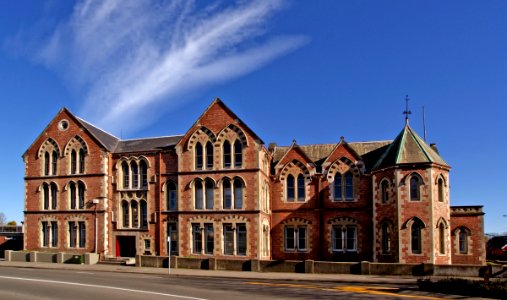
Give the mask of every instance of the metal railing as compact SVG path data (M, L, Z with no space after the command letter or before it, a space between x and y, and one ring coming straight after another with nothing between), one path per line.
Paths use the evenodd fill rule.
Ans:
M22 233L23 231L23 230L22 226L12 225L0 225L0 234L3 233Z

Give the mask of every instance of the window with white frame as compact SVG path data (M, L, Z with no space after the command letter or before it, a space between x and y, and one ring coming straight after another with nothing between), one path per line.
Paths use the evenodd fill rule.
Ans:
M222 201L224 209L243 209L243 203L244 183L240 178L236 178L232 180L227 178L222 179Z
M85 165L87 153L87 146L83 139L78 136L73 137L67 144L65 152L68 159L68 166L69 174L73 175L78 174L85 174Z
M86 226L84 221L69 221L68 223L69 235L68 234L69 240L69 248L84 248L86 245Z
M122 220L121 224L124 229L148 229L148 212L147 201L143 199L131 199L129 200L125 199L121 201L121 214Z
M469 246L470 230L464 227L462 227L457 230L458 246L458 253L462 255L470 254L469 253Z
M333 225L332 230L332 247L334 252L357 252L357 226L353 225Z
M214 225L211 223L206 223L202 224L198 223L192 223L192 253L200 255L204 254L207 255L214 255Z
M343 174L339 173L335 174L333 185L333 197L334 201L354 201L354 181L352 172L349 171Z
M60 151L58 145L53 139L49 138L42 145L40 150L38 156L41 161L41 174L44 176L53 176L57 175L58 159L59 161Z
M223 165L224 168L241 168L243 165L243 143L238 139L231 144L231 142L227 140L224 141L222 145Z
M245 256L247 252L247 231L245 223L227 223L223 225L223 249L224 255L230 255Z
M212 210L214 207L214 196L215 184L211 179L207 179L203 181L197 178L194 183L194 209L203 209Z
M287 202L295 202L293 201L303 202L306 200L305 189L306 191L305 180L304 175L300 173L295 176L291 174L288 175L286 179L286 196Z
M49 247L50 243L50 222L49 222L46 221L42 222L42 247Z
M285 251L292 252L304 252L308 250L308 244L307 246L308 238L308 234L307 225L286 225L284 228L284 245Z
M58 189L57 185L53 182L49 183L43 183L42 188L42 206L43 210L47 210L51 209L53 210L57 208L58 196Z
M122 178L122 188L125 190L139 190L137 189L146 190L148 187L148 164L145 159L141 158L142 159L134 159L127 161L121 161L121 174L120 178Z

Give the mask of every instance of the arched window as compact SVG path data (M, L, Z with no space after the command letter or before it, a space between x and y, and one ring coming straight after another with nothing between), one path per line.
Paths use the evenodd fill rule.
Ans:
M420 199L420 180L418 176L414 175L410 177L410 200L413 201L419 201Z
M210 180L206 180L205 185L205 189L206 205L206 209L213 209L214 203L214 185L212 181Z
M243 199L243 183L241 180L237 179L235 179L234 182L234 208L237 209L242 209Z
M346 172L344 178L345 176L345 199L347 200L351 200L354 198L353 191L353 176L351 172Z
M137 188L139 187L139 177L138 166L136 162L131 162L132 180L132 188L136 189Z
M46 183L44 183L43 186L43 208L44 210L48 210L49 209L50 197L49 185Z
M223 208L226 209L231 209L232 205L232 199L231 184L229 180L228 179L224 179L222 183L223 195Z
M57 197L58 191L57 187L55 183L51 183L51 207L52 209L56 209L57 205Z
M206 145L206 168L209 169L213 169L213 144L212 146L211 142L207 142Z
M382 254L389 254L391 250L390 245L391 244L390 227L388 223L386 222L384 222L381 226L382 247Z
M234 144L234 166L237 167L237 168L242 166L242 145L240 141L241 140L236 140Z
M130 224L129 213L129 204L127 201L123 200L122 203L122 212L123 226L124 228L128 228Z
M86 153L84 149L82 147L79 151L79 173L82 174L84 173L85 169L85 159Z
M303 175L301 174L300 173L297 177L297 200L300 201L305 201L305 180Z
M438 201L440 202L444 202L444 187L443 180L444 179L440 178L438 180L437 186L438 184Z
M69 184L70 200L70 209L76 209L76 186L74 182L70 182Z
M166 189L166 194L167 200L166 198L167 209L170 210L176 210L177 208L177 192L175 183L171 181L168 181L167 184Z
M439 250L440 254L445 254L445 225L442 223L441 222L438 228L439 228Z
M131 211L132 223L132 227L136 228L139 227L139 216L138 205L136 201L131 201Z
M130 185L129 178L130 180L129 171L129 167L126 161L122 163L123 181L123 187L124 189L128 189Z
M195 169L200 170L202 169L203 165L203 148L201 144L201 143L198 142L195 147Z
M70 172L72 174L76 174L77 170L77 154L75 150L73 149L71 152Z
M295 180L293 175L289 174L287 177L287 197L287 201L292 202L294 201L295 197Z
M202 182L200 181L196 181L194 185L195 193L195 209L202 209L203 207L203 189Z
M468 254L468 242L469 236L470 234L468 230L464 228L460 228L459 231L458 235L458 239L459 253L462 254Z
M411 250L413 254L421 254L422 252L422 228L424 228L424 224L420 220L416 218L413 222L411 228Z
M139 167L140 167L141 186L142 188L146 188L148 186L147 175L147 165L145 161L143 160L141 160L140 163Z
M343 188L343 177L340 173L336 173L334 180L334 200L336 201L340 201L342 200Z
M389 201L389 183L387 180L383 180L381 183L381 197L382 203L388 203Z
M45 152L44 155L44 175L49 175L50 167L50 154L47 152Z
M58 155L57 151L53 151L52 154L52 175L56 175L57 173L57 167Z
M231 166L231 146L230 142L226 140L223 144L223 167L226 168L230 168Z
M78 204L80 209L83 209L85 206L85 186L83 182L79 181L78 184Z
M140 202L141 218L141 228L147 228L148 226L147 209L147 204L145 200L141 200Z

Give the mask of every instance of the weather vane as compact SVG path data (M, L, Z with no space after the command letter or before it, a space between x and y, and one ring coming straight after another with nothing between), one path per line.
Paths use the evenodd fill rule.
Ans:
M411 112L408 108L408 104L409 98L407 94L405 98L406 104L406 108L404 112L402 113L405 114L405 120L407 124L408 122L409 116L411 113Z

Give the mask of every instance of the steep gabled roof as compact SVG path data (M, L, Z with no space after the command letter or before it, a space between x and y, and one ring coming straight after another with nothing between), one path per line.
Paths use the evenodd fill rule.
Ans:
M379 159L373 168L375 170L402 164L429 163L433 163L448 167L450 166L441 158L439 154L428 145L424 141L409 125L407 122L404 128Z
M301 156L305 159L307 163L312 163L314 162L301 147L297 144L295 140L294 140L291 145L292 146L287 147L283 154L280 154L282 155L278 157L278 159L274 164L275 168L290 152L290 151L294 149L294 150L299 152Z
M214 105L220 105L233 119L238 120L236 121L243 126L254 139L258 140L260 144L264 144L264 143L260 137L252 130L248 127L248 125L244 122L228 107L225 104L220 98L216 97L214 100L206 109L194 123L190 128L189 130L196 126L196 125L200 123L201 119L207 114ZM187 133L188 135L188 130Z
M76 121L84 127L102 146L109 151L113 152L120 140L120 139L105 131L78 117L74 115L69 111L69 114L75 117Z
M350 153L358 160L362 159L361 158L361 157L345 140L343 136L340 139L340 140L333 149L328 156L323 162L322 164L324 165L327 163L332 163L332 162L328 160L333 156L334 152L337 151L338 148L343 147L347 149L349 153Z
M174 146L182 139L183 135L174 135L176 136L159 137L138 139L124 140L119 142L115 148L114 153L120 153L139 152L152 151L164 149Z

